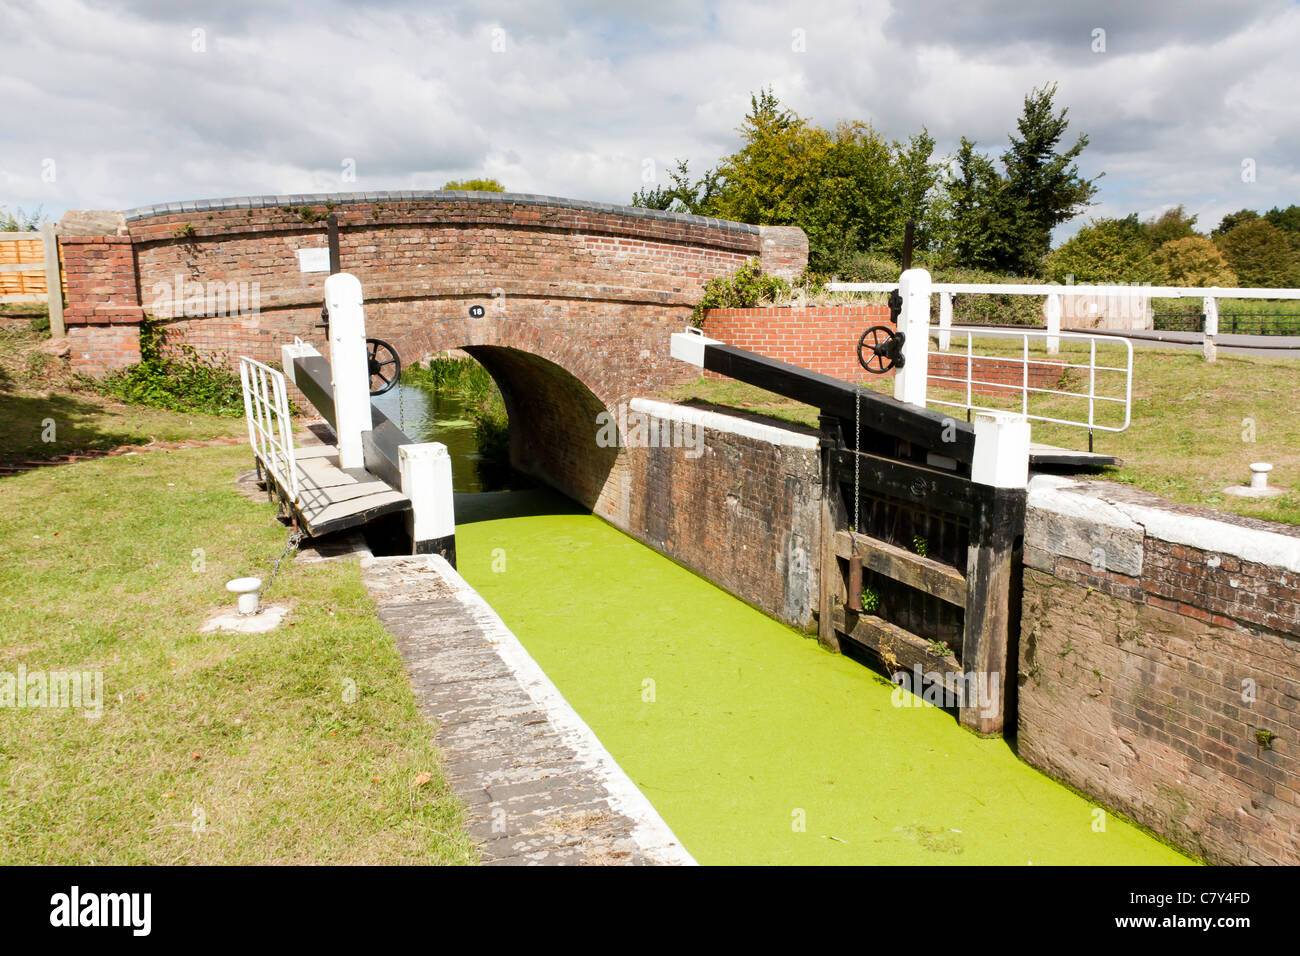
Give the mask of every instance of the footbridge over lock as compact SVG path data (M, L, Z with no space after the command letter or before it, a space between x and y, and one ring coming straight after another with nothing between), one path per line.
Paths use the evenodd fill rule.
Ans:
M260 196L164 204L105 214L68 214L59 236L69 297L66 319L74 368L100 375L139 359L140 327L146 316L161 324L168 346L189 346L234 365L241 354L268 364L280 361L280 347L298 337L319 342L323 285L329 271L327 220L337 222L337 265L358 278L365 290L367 333L390 343L407 362L462 348L483 364L501 387L511 423L512 462L591 508L615 513L618 452L593 441L598 414L692 377L692 370L668 357L668 334L685 326L706 282L756 258L768 272L792 277L806 265L807 241L798 228L757 226L645 209L533 195L439 191L315 195Z

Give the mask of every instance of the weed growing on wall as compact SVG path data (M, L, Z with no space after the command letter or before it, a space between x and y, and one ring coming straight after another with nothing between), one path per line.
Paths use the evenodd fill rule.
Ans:
M140 337L141 361L111 374L98 385L102 393L127 403L178 411L193 411L232 417L240 416L244 413L241 384L238 375L210 358L200 355L191 345L165 349L165 332L158 323L147 319L141 326Z

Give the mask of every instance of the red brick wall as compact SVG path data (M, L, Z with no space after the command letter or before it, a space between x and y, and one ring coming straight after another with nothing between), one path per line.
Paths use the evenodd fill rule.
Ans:
M71 325L66 329L70 344L70 361L73 372L90 375L102 375L105 371L122 368L140 362L139 324L116 324L112 325Z
M368 334L389 341L407 362L462 346L486 363L502 387L512 419L512 455L519 464L592 507L611 508L610 489L618 486L620 459L590 442L599 410L692 378L695 371L669 356L669 334L685 328L705 282L757 257L776 269L797 274L806 262L806 240L798 229L774 229L569 200L504 194L406 193L211 201L128 211L119 236L64 239L74 366L97 375L138 359L138 324L146 313L163 323L167 346L189 346L233 365L240 354L272 362L296 335L321 344L320 315L325 273L301 273L296 250L327 245L326 215L331 209L338 218L341 264L364 285ZM225 310L191 307L191 288L202 298L220 291ZM469 319L470 305L485 306L485 317Z
M891 326L887 306L833 306L800 308L711 309L705 313L704 332L708 337L846 381L859 382L893 378L893 372L874 377L865 372L857 361L857 344L863 332L875 325ZM1005 395L1011 393L997 384L1020 387L1024 381L1023 365L1015 361L975 356L970 362L972 379L986 384L974 384L973 392L985 395ZM940 354L932 349L929 356L929 374L966 380L968 362L964 353ZM1029 365L1029 386L1037 388L1056 388L1065 369L1053 364ZM935 380L931 387L965 387ZM713 372L705 377L718 378Z
M79 372L97 375L139 361L139 340L138 327L143 315L136 288L133 246L129 238L116 236L86 237L60 237L61 254L66 281L68 305L63 315L71 343L70 358L72 367Z
M1125 508L1137 524L1122 571L1106 569L1109 546L1088 519L1073 517L1070 536L1036 534L1033 496L1026 540L1018 703L1019 751L1023 758L1117 808L1176 843L1217 864L1298 864L1300 855L1300 574L1263 558L1289 536L1243 519L1174 505L1132 490L1103 485L1107 490L1082 497L1083 510ZM1205 547L1173 542L1145 528L1152 513L1208 522ZM1259 540L1260 561L1233 554L1243 526L1267 535ZM1104 542L1090 561L1060 544L1079 534ZM1277 735L1264 747L1257 733Z
M702 455L682 447L627 448L621 470L616 475L617 491L608 495L610 507L600 513L623 530L769 615L799 628L811 628L818 589L821 494L819 450L737 431L728 416L703 413L687 410L709 425L702 430ZM802 431L794 426L783 430L767 424L764 429L778 435ZM671 427L673 415L653 418Z

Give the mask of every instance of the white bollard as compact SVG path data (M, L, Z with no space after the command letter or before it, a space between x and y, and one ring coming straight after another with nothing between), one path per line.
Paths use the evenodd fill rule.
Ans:
M1062 312L1062 297L1058 294L1051 294L1046 297L1044 304L1044 312L1047 335L1046 340L1046 350L1048 354L1058 354L1060 347L1060 335Z
M325 281L325 295L329 316L330 338L329 345L333 395L340 464L342 469L364 468L362 433L373 429L369 389L369 370L367 353L362 288L359 279L348 273L336 273Z
M451 460L445 444L433 442L401 445L398 449L401 490L411 501L410 529L414 554L440 554L455 567L455 526Z
M975 446L971 469L971 480L977 483L1003 488L1027 488L1030 436L1030 423L1024 416L1010 412L994 411L977 411L974 416Z
M918 268L905 271L900 277L899 293L902 299L902 310L897 328L906 335L902 350L905 365L895 373L894 396L898 400L924 408L926 404L927 394L930 297L931 293L931 277L926 270Z
M941 292L939 296L939 322L938 345L940 351L945 352L949 350L951 345L951 330L953 314L953 293Z

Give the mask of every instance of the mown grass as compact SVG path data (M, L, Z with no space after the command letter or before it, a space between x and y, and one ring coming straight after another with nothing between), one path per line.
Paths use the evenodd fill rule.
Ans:
M1291 524L1300 524L1300 416L1294 398L1300 391L1300 361L1220 354L1216 363L1206 363L1197 350L1138 348L1134 350L1133 398L1130 428L1121 433L1095 432L1095 450L1125 459L1123 468L1099 471L1097 477L1130 484L1173 500ZM668 390L664 397L684 402L725 406L815 428L817 410L739 382L701 380ZM1272 461L1271 485L1292 490L1288 494L1268 499L1241 499L1223 493L1226 486L1246 484L1251 461ZM1087 449L1087 429L1034 421L1033 440L1068 448ZM1037 396L1031 400L1030 412L1058 418L1086 418L1086 402L1055 396ZM976 339L975 354L1014 354L1020 346L988 339ZM1098 377L1097 394L1122 394L1119 374L1106 372ZM1120 346L1101 347L1098 363L1119 365ZM865 385L892 394L892 379L863 376ZM981 398L982 405L1020 409L1019 395L1003 400ZM1070 389L1087 391L1086 374L1070 371ZM1067 341L1060 356L1078 362L1085 353ZM1120 425L1113 406L1098 421ZM959 398L961 394L934 388L931 397ZM934 405L935 409L964 417L964 411ZM966 345L954 335L953 351L961 353ZM1034 357L1047 360L1039 345Z
M460 807L444 780L429 724L420 716L393 640L376 618L354 562L302 566L286 561L267 600L292 605L286 624L267 635L199 634L199 627L213 609L230 605L224 581L250 572L266 578L287 537L269 505L238 496L233 474L249 464L246 448L209 448L114 458L34 471L0 481L0 634L0 671L101 671L104 685L103 716L92 720L79 710L0 708L0 863L174 864L179 863L468 863L475 855L461 825Z
M192 411L173 411L122 404L100 394L91 384L68 372L64 363L37 348L47 336L39 327L39 316L30 310L0 314L0 464L48 459L76 451L101 450L129 444L236 436L247 433L240 420Z

